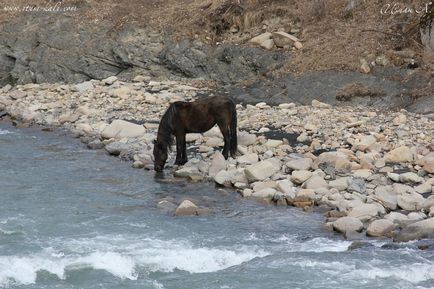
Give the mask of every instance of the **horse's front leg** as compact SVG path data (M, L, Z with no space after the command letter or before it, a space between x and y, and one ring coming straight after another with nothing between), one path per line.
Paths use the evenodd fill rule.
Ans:
M176 138L176 157L175 164L178 165L182 165L182 156L183 150L181 137L177 135Z
M187 157L186 140L186 135L185 133L180 137L181 139L181 145L182 149L181 154L181 164L184 164L188 162Z
M225 159L228 159L229 151L230 139L229 130L227 126L228 125L218 123L218 125L220 129L224 139L224 147L222 153Z

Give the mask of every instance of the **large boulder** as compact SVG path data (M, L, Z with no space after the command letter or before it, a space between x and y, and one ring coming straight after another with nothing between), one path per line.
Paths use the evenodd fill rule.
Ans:
M232 176L231 175L228 171L224 170L222 170L213 176L214 181L217 183L217 184L229 187L230 185L231 187L231 180Z
M342 233L355 232L361 231L363 228L363 224L358 218L352 217L341 217L332 223L333 228L337 231Z
M315 174L303 183L302 187L306 189L311 189L315 190L316 189L323 188L327 189L328 187L328 183L320 176L316 174Z
M388 163L400 163L413 162L415 159L415 151L412 149L406 146L402 146L392 150L385 155L385 161Z
M292 35L282 31L277 31L279 32L273 32L272 36L275 44L276 44L277 47L293 46L295 44L293 43L299 42L299 39L296 37Z
M188 178L194 180L200 179L204 177L197 167L189 166L186 167L183 167L175 171L174 174L175 177L184 178Z
M253 192L251 196L252 198L261 199L265 199L272 200L275 195L277 191L275 189L271 188L265 188L261 190L256 192Z
M324 163L328 163L329 164L337 170L350 170L351 168L351 163L348 155L342 152L338 151L334 152L325 152L319 155L317 159L314 161L313 168L316 169L322 164Z
M249 134L249 133L244 131L240 131L237 135L237 141L238 145L246 146L250 145L255 144L257 138L255 134Z
M354 217L359 219L362 221L366 221L378 215L378 209L377 205L373 204L361 204L361 205L354 207L348 214L349 217Z
M132 123L127 121L121 120L115 120L102 131L101 136L106 139L115 138L130 138L139 137L143 136L146 132L146 130L143 126Z
M272 35L273 34L269 32L265 32L251 39L249 42L256 45L260 45L264 42L271 39Z
M404 193L398 196L397 201L398 206L403 209L409 211L414 211L422 209L424 204L425 200L423 196L417 193L413 192L414 193Z
M221 171L226 169L226 161L224 157L220 151L216 151L213 156L209 170L209 176L213 178L214 177L215 177L217 173Z
M313 173L309 171L305 170L301 170L299 171L293 171L291 176L291 180L295 183L297 184L301 184L305 182L307 180L312 177Z
M309 170L312 166L313 162L312 159L308 158L299 158L297 159L293 159L287 162L286 165L289 169L294 170Z
M416 174L416 173L411 172L407 172L407 173L400 174L399 178L400 182L405 183L419 183L423 182L424 179Z
M387 208L392 210L396 210L398 202L398 197L397 193L393 191L393 188L385 186L380 186L375 189L375 197Z
M239 157L236 159L238 163L243 164L253 164L258 162L259 160L259 156L255 153L249 153Z
M424 170L429 173L434 174L434 152L432 152L425 156L421 159L417 161L417 164L423 167Z
M272 162L267 160L268 161L262 161L249 166L244 171L247 178L250 182L265 180L265 179L270 177L281 169L278 167Z
M340 191L346 190L348 187L349 186L350 178L346 177L342 177L340 178L336 178L338 179L329 182L329 186L330 188L334 188Z
M379 237L387 235L389 233L394 230L396 226L392 221L385 219L379 219L381 220L376 220L374 221L368 226L367 231L367 235L375 237Z
M434 234L434 218L430 218L428 219L416 222L407 226L403 229L395 236L394 241L401 242L406 242L411 240L415 240L429 237Z
M198 215L198 207L192 202L188 200L184 200L176 209L175 214L177 216L191 216Z

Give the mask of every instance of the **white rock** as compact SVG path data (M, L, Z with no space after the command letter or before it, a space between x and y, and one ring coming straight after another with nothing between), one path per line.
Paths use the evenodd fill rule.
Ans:
M211 178L215 177L217 173L221 171L226 169L227 164L225 159L221 152L220 151L216 151L213 156L212 159L211 164L209 169L209 173L208 173Z
M237 135L237 137L238 145L245 146L247 146L255 144L257 139L256 135L247 133L248 132L240 131Z
M257 192L267 188L276 188L277 184L275 181L269 181L265 182L256 182L252 184L253 188L253 191Z
M259 160L259 158L257 154L253 153L249 153L239 157L236 159L238 163L243 164L253 164L258 162Z
M82 93L89 90L92 90L94 87L92 83L93 82L87 81L86 82L80 83L75 85L76 89L80 92Z
M376 205L372 204L362 204L358 206L353 208L348 214L349 217L354 217L364 221L368 220L378 215L378 209Z
M199 133L188 133L190 134L186 134L186 142L194 142L202 138L202 135Z
M320 188L328 188L328 183L320 176L316 174L314 174L314 175L303 183L302 188L308 189L312 189L314 190Z
M338 178L335 180L329 182L329 186L330 188L334 188L340 191L346 190L348 188L349 182L349 178L345 177L341 177L343 178Z
M273 163L267 160L268 161L262 161L251 165L246 168L244 172L247 178L250 182L256 181L260 181L270 177L274 174L280 170L280 168L275 166Z
M225 170L221 170L213 177L215 182L218 184L225 186L231 186L231 179L232 177L230 173L227 173L229 172Z
M312 107L317 108L328 108L332 107L330 105L319 101L315 99L311 102Z
M389 220L396 224L399 224L408 221L408 217L405 215L401 213L397 212L390 212L390 213L384 216L384 218Z
M265 32L265 33L259 35L251 39L249 42L256 45L260 45L265 41L271 39L272 35L273 34L269 32Z
M103 83L107 85L111 85L116 81L119 79L115 76L111 76L107 78L102 80Z
M188 200L184 200L177 208L175 212L175 215L178 216L188 216L197 215L198 209L198 207L192 202Z
M434 233L434 218L428 218L430 219L423 220L409 225L401 230L399 234L394 238L394 241L403 242L429 237L433 235Z
M400 174L399 178L400 182L407 183L419 183L423 182L424 179L416 174L416 173L411 172L407 172L407 173Z
M281 109L290 109L295 107L295 104L293 103L282 103L281 105L280 103L278 107Z
M274 47L274 43L273 39L268 39L264 41L260 44L260 47L266 49L266 50L270 50Z
M313 163L312 159L308 158L299 158L297 159L293 159L287 162L286 165L286 166L292 170L307 170L311 169Z
M384 236L394 230L396 226L395 225L392 221L385 219L374 220L368 227L367 230L367 235L375 237L379 237Z
M223 138L223 137L220 130L217 126L214 126L214 127L207 131L203 134L204 137L213 138Z
M396 210L398 201L398 196L396 192L394 192L392 188L388 187L380 186L375 189L375 196L383 205L392 210Z
M222 139L221 138L211 137L209 138L208 138L205 144L206 146L211 147L216 147L223 146L224 143Z
M408 147L404 146L401 146L391 151L385 155L385 161L388 163L401 163L410 162L414 161L415 157L415 154L413 150Z
M130 138L139 137L143 136L146 132L146 130L143 126L132 123L122 120L115 120L102 131L101 135L102 137L107 139L114 138Z
M296 37L292 35L282 31L277 31L279 32L273 32L272 35L274 41L277 47L284 47L288 45L289 45L293 46L295 42L299 42L299 39Z
M410 211L420 210L423 206L425 200L423 196L417 193L404 193L400 195L399 195L397 199L397 202L398 206L405 210Z
M400 175L395 173L387 173L387 176L392 180L395 182L399 182L400 180Z
M312 177L313 173L309 171L303 170L299 170L301 171L293 171L291 177L291 179L294 183L298 184L302 184L303 183L311 177Z
M363 228L363 224L358 218L350 217L346 216L348 217L342 217L338 219L332 223L334 229L339 232L343 233L350 232L361 231Z
M283 141L281 140L275 140L271 139L269 140L265 143L265 147L266 146L270 148L275 148L283 144Z
M275 189L271 188L266 188L262 190L257 192L253 192L251 195L251 197L261 199L273 199L277 191Z
M420 194L431 193L434 185L434 178L432 178L428 180L427 181L420 185L415 187L415 191Z
M197 167L184 167L174 172L174 176L176 177L183 178L190 178L194 179L195 178L202 177L202 175L198 169Z
M277 190L281 192L286 195L290 195L295 196L295 191L294 193L295 187L294 189L293 183L288 180L282 180L277 182Z
M372 174L372 171L368 169L360 169L353 171L353 176L359 178L365 179L365 180L369 178Z

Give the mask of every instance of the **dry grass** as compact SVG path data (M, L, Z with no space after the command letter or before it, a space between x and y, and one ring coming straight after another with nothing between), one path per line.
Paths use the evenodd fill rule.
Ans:
M76 5L79 11L69 14L82 24L97 24L103 22L109 23L116 30L128 23L160 32L165 31L177 38L194 37L211 44L228 43L246 44L250 38L264 31L274 31L278 29L294 33L300 38L304 46L302 50L292 52L291 60L284 66L284 70L299 73L308 71L330 69L353 70L359 69L361 57L371 61L378 55L385 54L390 50L399 50L410 48L422 56L422 50L419 43L418 21L420 16L415 13L398 15L381 15L380 11L386 1L379 0L359 0L360 4L350 13L345 12L346 0L317 0L311 1L297 0L125 0L64 0L63 5ZM45 5L56 0L0 0L0 6L11 5ZM0 12L0 24L18 16L19 12ZM421 7L426 1L419 0L404 1L409 6Z

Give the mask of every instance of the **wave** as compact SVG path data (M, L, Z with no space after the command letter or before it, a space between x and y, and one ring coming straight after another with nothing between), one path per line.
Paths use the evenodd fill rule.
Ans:
M121 279L137 280L141 271L147 274L151 272L170 272L176 270L182 270L191 273L203 273L220 271L249 261L257 257L263 257L269 255L265 252L252 247L221 248L195 247L187 242L173 241L165 241L154 239L137 240L133 241L115 237L111 238L99 238L75 240L70 240L62 243L61 249L53 249L61 244L52 244L52 248L46 249L34 254L26 256L0 256L0 286L12 283L28 285L36 282L37 274L43 271L49 272L61 279L65 279L66 272L88 268L96 270L103 270ZM163 288L161 284L154 283L155 288Z
M0 129L0 135L12 134L10 133L13 133L7 130L4 130Z

